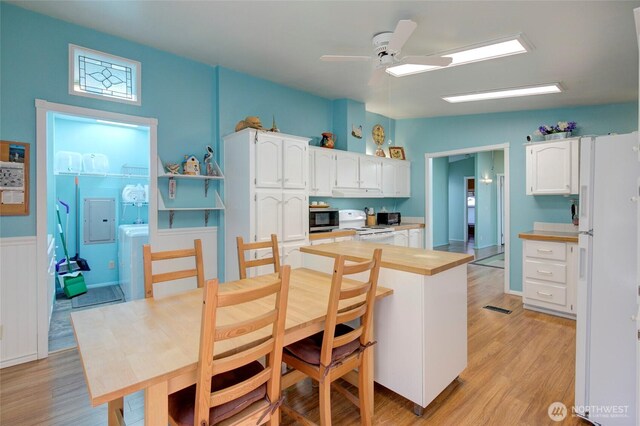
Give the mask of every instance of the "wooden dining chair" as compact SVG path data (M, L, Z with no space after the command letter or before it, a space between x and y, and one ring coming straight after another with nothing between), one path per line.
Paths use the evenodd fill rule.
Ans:
M277 235L271 234L271 241L249 243L245 243L242 237L238 236L236 239L237 243L238 260L240 279L247 278L247 269L249 268L272 264L274 265L274 272L280 272L280 266L279 252ZM265 248L271 248L272 252L271 257L259 259L246 260L245 255L247 251L259 249L263 249Z
M220 293L217 279L208 281L205 289L196 384L169 395L169 415L171 425L190 426L207 426L215 424L234 425L260 425L268 422L275 426L279 425L280 388L280 371L285 325L290 273L290 266L284 266L276 281L254 288ZM219 357L214 357L216 345L227 339L240 338L249 333L262 332L265 337L244 350ZM234 317L235 323L217 324L219 309L261 300L259 307L245 310L242 317ZM265 366L257 360L265 357ZM251 317L249 312L256 314Z
M197 287L202 288L204 285L204 272L202 252L202 244L199 238L194 241L194 248L190 249L183 249L167 251L152 252L149 244L143 245L144 276L145 298L151 298L154 294L153 285L158 283L177 280L192 277L196 277L197 283ZM153 274L152 269L153 262L176 260L190 257L194 257L194 268Z
M294 370L286 373L282 380L290 385L308 376L319 383L319 400L321 425L331 425L331 412L330 391L332 385L350 401L360 408L361 420L362 425L371 425L373 412L371 388L368 384L372 381L373 362L372 353L365 353L372 350L373 340L372 329L374 305L382 251L376 248L372 260L357 264L345 265L345 256L336 256L325 325L325 331L286 346L283 355L283 361ZM338 378L350 376L349 381L357 385L359 394L358 399L347 389L338 386L334 383ZM343 283L343 277L361 273L369 271L367 282L359 282L355 285ZM361 297L362 302L348 310L340 309L341 301ZM283 412L302 423L309 423L302 415L283 405ZM345 324L360 318L359 327L353 328ZM355 368L358 368L357 380L353 379ZM296 377L295 381L288 380L287 375Z

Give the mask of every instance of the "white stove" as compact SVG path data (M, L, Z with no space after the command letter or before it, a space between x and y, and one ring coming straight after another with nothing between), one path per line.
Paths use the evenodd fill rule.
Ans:
M364 211L356 210L339 210L339 229L344 230L356 230L356 240L360 240L385 244L393 244L394 235L395 233L392 227L378 226L366 227L366 214Z

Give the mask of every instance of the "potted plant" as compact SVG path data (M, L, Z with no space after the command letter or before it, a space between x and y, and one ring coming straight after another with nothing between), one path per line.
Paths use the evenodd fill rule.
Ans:
M535 132L536 135L544 136L545 140L560 139L566 138L571 136L572 132L576 129L576 122L571 121L567 122L559 121L556 126L543 125L538 128Z

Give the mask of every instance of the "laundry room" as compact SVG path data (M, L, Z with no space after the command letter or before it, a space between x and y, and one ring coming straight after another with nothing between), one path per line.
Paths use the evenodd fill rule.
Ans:
M141 256L141 246L148 242L148 222L150 135L148 127L62 114L52 114L48 119L48 133L52 143L47 147L50 162L47 191L49 228L55 236L55 261L57 270L55 288L52 292L53 306L49 340L51 351L75 345L68 318L71 311L143 297L134 295L133 284L142 277L142 271L130 265L141 265L141 260L132 263L132 257Z

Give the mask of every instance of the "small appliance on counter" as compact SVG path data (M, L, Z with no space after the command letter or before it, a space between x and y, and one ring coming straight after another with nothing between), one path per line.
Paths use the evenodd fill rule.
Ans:
M309 209L309 233L320 232L327 232L339 228L339 213L338 209L330 208L315 208L312 205Z
M401 225L401 212L378 212L377 215L377 221L378 225Z

